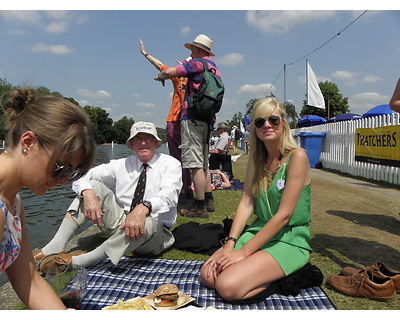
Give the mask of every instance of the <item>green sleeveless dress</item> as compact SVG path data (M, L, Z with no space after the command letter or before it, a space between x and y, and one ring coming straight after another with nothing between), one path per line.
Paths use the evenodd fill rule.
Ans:
M309 244L310 240L310 233L309 222L311 221L310 212L310 184L303 188L303 189L294 212L289 222L268 242L264 245L261 249L269 253L278 263L284 272L286 276L296 271L305 265L308 261L312 250ZM263 190L254 200L254 214L258 217L251 225L239 238L235 246L235 250L239 249L246 243L275 215L278 210L286 179L286 175L287 165L290 159L291 153L288 158L269 186L268 190Z

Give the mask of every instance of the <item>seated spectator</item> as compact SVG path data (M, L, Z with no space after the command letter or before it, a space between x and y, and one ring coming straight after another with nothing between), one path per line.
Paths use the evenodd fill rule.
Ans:
M233 156L229 155L229 135L227 131L228 127L227 122L220 122L217 126L219 137L213 149L208 152L210 153L209 160L209 170L221 169L229 174L230 179L234 179L233 178L232 162L234 162L242 155Z

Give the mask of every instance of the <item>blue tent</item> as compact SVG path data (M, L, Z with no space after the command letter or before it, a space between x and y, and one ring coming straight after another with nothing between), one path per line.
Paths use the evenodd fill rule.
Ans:
M328 123L335 122L344 121L353 120L362 119L362 116L358 114L350 113L343 113L345 114L340 114L333 117L327 120Z
M297 121L297 125L296 126L297 128L314 126L317 125L324 124L328 121L324 118L316 115L306 115Z
M380 105L370 109L370 110L363 114L363 118L375 117L376 116L392 114L394 114L398 113L392 110L391 109L389 105Z

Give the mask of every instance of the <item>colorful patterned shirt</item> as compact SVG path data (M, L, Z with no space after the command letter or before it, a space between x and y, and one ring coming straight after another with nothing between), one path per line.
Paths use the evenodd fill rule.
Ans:
M185 91L185 97L184 102L182 106L181 113L181 120L196 119L190 112L188 106L188 99L189 95L193 94L199 87L203 76L204 70L204 66L201 58L195 58L183 63L183 64L175 67L178 77L183 77L188 78L188 80ZM211 57L208 56L203 59L206 60L208 64L208 68L216 68L216 76L221 79L221 75L215 63Z
M0 274L11 265L17 258L21 248L22 237L22 233L20 217L20 211L21 203L19 195L17 195L16 202L15 211L15 215L12 215L4 204L4 200L0 197L0 208L3 212L5 219L4 232L2 240L0 244Z

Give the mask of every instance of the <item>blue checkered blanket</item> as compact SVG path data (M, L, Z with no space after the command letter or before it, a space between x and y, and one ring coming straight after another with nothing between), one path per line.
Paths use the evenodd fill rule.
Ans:
M176 284L180 290L195 299L194 303L204 308L211 307L228 310L331 310L335 309L320 287L313 287L301 290L300 294L296 296L287 296L275 294L271 295L263 302L244 305L231 304L223 300L215 291L202 286L199 282L199 272L204 261L155 259L123 257L118 265L113 265L109 259L100 262L88 269L88 288L82 299L81 309L90 310L98 310L104 307L117 303L118 299L127 300L139 296L143 297L152 294L157 287L167 282Z

